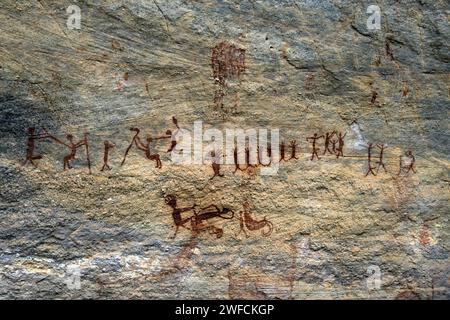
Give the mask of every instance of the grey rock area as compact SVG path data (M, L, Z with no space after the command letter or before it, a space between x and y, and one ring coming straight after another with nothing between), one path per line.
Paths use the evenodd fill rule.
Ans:
M381 30L369 31L367 25L369 1L325 0L163 1L159 0L77 1L1 1L0 6L0 216L0 299L449 299L449 177L450 161L449 124L450 44L449 2L444 0L379 0ZM297 159L281 162L278 175L260 175L260 168L234 173L234 165L221 165L222 177L213 177L211 165L178 165L171 161L168 139L152 144L152 151L161 155L161 170L133 145L124 165L120 165L133 136L130 127L140 128L143 142L147 133L155 137L176 129L171 117L175 116L180 126L192 131L194 121L203 121L204 129L251 128L279 129L283 141L298 141ZM239 77L229 77L222 107L218 107L214 97L219 86L212 69L212 49L222 42L245 50L245 70ZM236 214L232 219L212 218L200 233L181 227L175 237L173 210L164 200L175 194L179 208L216 206L221 210L228 208ZM64 142L69 132L79 142L87 131L92 171L89 175L83 146L78 150L71 170L63 170L63 158L70 153L67 147L50 138L35 140L35 153L43 157L25 165L29 127L44 128ZM305 138L334 131L345 133L344 158L324 153L323 139L318 143L320 160L311 160L311 143ZM387 171L367 175L367 143L386 144L385 160ZM274 226L270 235L265 235L267 228L242 230L238 217L244 214L246 202L254 220L267 219ZM399 158L409 150L414 154L416 171L399 174ZM68 28L69 5L80 7L81 29ZM110 170L102 171L105 139L116 145L109 153ZM378 161L379 149L373 149L373 162Z

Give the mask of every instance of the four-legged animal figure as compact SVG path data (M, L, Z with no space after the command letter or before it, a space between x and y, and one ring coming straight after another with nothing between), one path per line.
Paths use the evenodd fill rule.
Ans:
M214 204L197 210L195 209L198 207L195 203L192 207L178 208L176 196L172 195L169 195L165 198L165 202L173 209L172 214L173 220L176 228L175 233L172 238L174 239L180 227L183 227L189 230L194 234L197 234L202 231L207 231L211 234L215 234L217 239L223 236L223 230L213 225L209 221L209 219L216 218L226 219L228 220L233 218L235 214L231 209L225 208L221 209ZM180 213L192 211L193 215L183 219ZM185 225L190 222L190 227Z
M251 231L261 230L262 235L267 237L272 233L273 229L273 224L265 217L261 220L254 220L251 215L250 210L250 204L246 201L243 206L244 206L244 210L239 212L240 214L239 218L240 222L240 232L243 231L247 238L248 237L245 228Z
M189 230L193 230L192 229L184 225L192 219L192 216L184 219L181 217L181 213L191 211L193 211L196 205L195 204L191 207L179 208L177 206L177 200L176 196L172 195L168 195L165 199L166 204L170 206L173 209L172 214L173 219L175 226L175 232L172 238L175 238L177 234L180 227L183 227Z

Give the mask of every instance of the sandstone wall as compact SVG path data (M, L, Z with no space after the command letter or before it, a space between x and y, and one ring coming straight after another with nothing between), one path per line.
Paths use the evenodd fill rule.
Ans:
M1 30L0 37L0 298L222 298L302 299L407 298L434 299L449 298L449 151L448 126L449 104L449 5L447 1L376 1L381 10L381 30L369 32L366 25L368 1L325 0L199 1L124 0L116 1L2 1L0 5ZM211 165L180 166L171 162L168 139L154 144L151 149L162 157L161 170L133 146L124 165L120 165L133 134L128 128L139 127L144 141L145 134L160 135L176 129L171 117L176 116L180 127L192 130L193 122L201 120L205 129L250 128L279 129L283 141L298 141L297 159L281 162L278 175L262 176L259 168L235 173L233 164L220 166L224 177L214 177ZM171 208L164 199L175 194L178 207L217 205L219 209L228 208L236 214L233 219L212 218L207 223L215 227L195 232L181 227L176 236ZM88 174L83 147L79 149L71 170L62 171L68 148L50 139L37 140L35 153L44 157L22 166L27 151L27 128L45 129L65 142L67 132L79 141L87 131L93 174ZM227 77L225 85L213 75L211 50L222 42L245 51L245 71ZM323 139L319 143L321 160L311 161L311 144L305 138L334 131L345 134L344 158L329 154L323 155ZM388 145L384 157L387 170L367 175L367 143ZM269 228L242 232L238 216L247 201L252 218L273 223L271 235L262 234ZM66 7L75 3L81 10L81 29L68 29ZM399 157L410 149L415 157L416 171L399 175ZM115 144L109 155L110 171L101 171L105 139ZM380 270L380 289L366 284ZM72 271L80 276L80 287L70 285ZM224 98L214 96L223 86ZM214 228L224 230L219 238ZM374 162L379 150L373 149Z

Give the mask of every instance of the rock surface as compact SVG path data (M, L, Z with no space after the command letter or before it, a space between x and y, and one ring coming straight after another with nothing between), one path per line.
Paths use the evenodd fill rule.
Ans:
M368 2L340 0L188 1L135 0L105 1L1 1L0 10L2 24L0 57L0 297L4 299L25 298L122 298L319 299L324 298L449 299L449 141L448 137L450 49L449 6L447 0L377 1L381 11L381 30L370 32L366 27ZM222 165L223 176L212 179L211 165L180 166L172 163L166 140L151 147L162 156L161 170L133 146L124 165L120 165L133 134L128 128L135 127L156 136L175 129L171 116L176 116L181 127L191 129L194 121L203 121L204 128L278 128L284 141L298 140L298 160L282 161L277 175L263 176L258 169L233 173L234 165ZM176 194L178 207L215 205L235 211L234 219L213 218L210 223L224 232L221 238L210 228L197 233L180 227L176 237L171 208L164 199ZM68 132L79 141L87 131L93 172L88 174L83 149L79 149L71 170L62 171L67 148L50 139L36 140L37 168L25 161L28 127L44 128L64 141ZM245 50L245 72L227 80L222 106L214 97L221 83L213 76L211 52L221 41ZM319 143L321 160L311 161L311 145L305 138L335 130L346 134L343 158L324 153L323 141ZM387 170L367 177L367 143L387 144L385 159ZM266 219L273 224L272 234L266 236L259 230L241 232L238 216L248 201L253 219ZM411 149L418 169L398 176L400 155ZM66 8L73 3L80 7L81 29L68 29ZM104 139L116 145L110 152L110 171L102 171ZM377 160L378 148L372 156Z

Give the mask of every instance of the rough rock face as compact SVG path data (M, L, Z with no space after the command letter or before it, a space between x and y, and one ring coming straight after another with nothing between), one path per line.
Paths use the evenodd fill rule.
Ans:
M450 50L449 3L443 0L377 1L381 11L381 30L369 31L366 26L368 1L327 0L199 1L124 0L116 1L0 1L1 30L0 37L0 298L218 298L305 299L320 298L449 299L449 134L448 129ZM194 121L203 121L203 128L279 129L286 146L286 161L281 162L277 175L261 175L261 166L235 172L235 165L222 165L216 178L210 164L178 165L172 162L165 130L177 131L173 116L180 128L192 131ZM121 163L135 132L130 127L141 128L140 140L145 150L146 134L163 138L151 142L150 160L134 143L122 167ZM86 131L92 171L89 175L82 141L73 161L66 134L73 134L75 143L83 140ZM311 160L312 136L335 132L326 151L324 137L317 141L319 159ZM74 3L80 8L81 29L70 29L73 11L65 9ZM44 138L32 140L34 149L25 165L29 127ZM105 139L115 146L108 150L110 170L102 171ZM187 208L178 215L185 223L174 236L178 208ZM415 158L414 171L406 168L408 149ZM342 153L338 158L338 133L345 134ZM296 159L291 159L290 140L297 140ZM154 154L160 154L162 169L155 168ZM387 171L380 165L380 145L387 146L381 159ZM371 174L367 156L369 142L371 147ZM206 212L212 216L207 219L194 218ZM62 170L66 156L71 170ZM399 176L401 155L403 171Z

